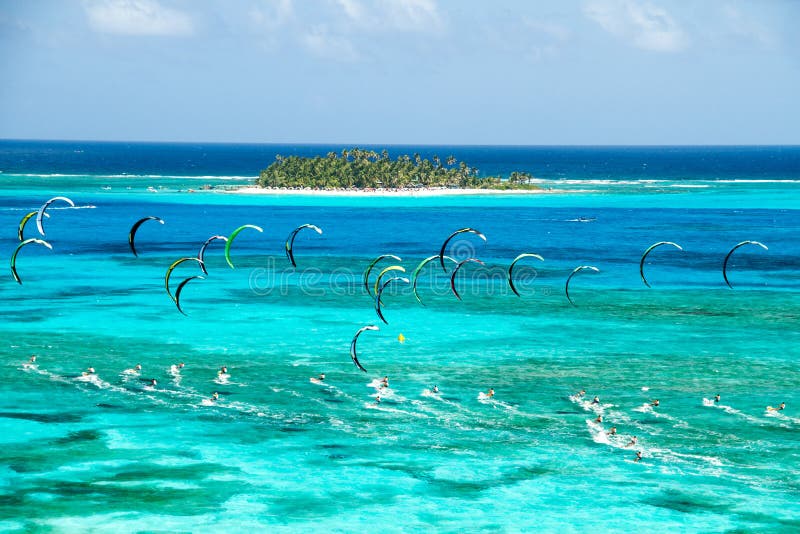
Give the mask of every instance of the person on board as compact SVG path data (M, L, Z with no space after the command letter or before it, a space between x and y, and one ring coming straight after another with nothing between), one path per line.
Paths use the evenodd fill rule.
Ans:
M785 409L785 402L781 402L779 406L775 407L769 406L767 407L767 411L781 411Z
M612 426L610 430L605 433L609 436L613 436L617 434L617 430L615 426Z
M719 403L721 398L719 393L714 396L714 403Z
M642 451L637 451L636 456L633 461L636 462L638 462L642 460Z
M660 406L660 402L657 398L650 403L650 406L656 407Z
M634 436L630 439L632 440L626 445L626 449L628 447L635 446L637 443L637 438L638 437Z
M598 396L595 396L592 401L591 404L594 405L600 404L600 401Z

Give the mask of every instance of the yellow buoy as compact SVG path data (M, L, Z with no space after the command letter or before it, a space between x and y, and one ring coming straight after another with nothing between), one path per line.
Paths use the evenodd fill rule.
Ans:
M398 335L398 340L400 343L404 343L405 339L405 337L402 333Z

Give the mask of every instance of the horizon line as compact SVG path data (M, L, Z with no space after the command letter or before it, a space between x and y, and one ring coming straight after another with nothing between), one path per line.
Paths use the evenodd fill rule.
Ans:
M697 144L654 144L650 143L632 144L494 144L468 143L461 144L445 143L382 143L368 142L364 143L342 142L261 142L249 141L245 142L231 141L185 141L163 140L112 140L90 139L55 139L33 138L10 138L0 137L0 142L77 143L137 144L209 145L240 145L263 146L306 146L310 147L339 146L346 146L356 148L360 146L371 147L479 147L502 148L632 148L706 148L714 147L749 148L778 147L800 147L800 143L776 144L707 143Z

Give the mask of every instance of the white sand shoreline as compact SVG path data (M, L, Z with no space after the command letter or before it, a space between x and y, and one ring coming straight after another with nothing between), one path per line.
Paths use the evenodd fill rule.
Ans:
M450 196L489 195L532 195L569 193L574 191L547 189L523 190L475 189L453 188L429 188L407 189L345 189L329 190L243 187L224 191L228 193L249 195L298 196L362 197L427 197Z

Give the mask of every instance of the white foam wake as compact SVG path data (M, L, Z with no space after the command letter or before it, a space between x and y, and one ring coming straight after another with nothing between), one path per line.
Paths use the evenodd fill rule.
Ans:
M779 411L765 411L765 416L773 418L784 421L791 422L795 424L800 424L800 418L795 418L784 414Z
M743 412L728 405L716 403L711 399L703 398L703 406L716 408L721 410L728 414L739 417L751 423L762 425L763 421L757 418Z
M586 420L588 430L592 438L595 443L607 445L619 449L625 449L630 441L632 436L622 435L620 434L610 435L601 424L591 420Z

